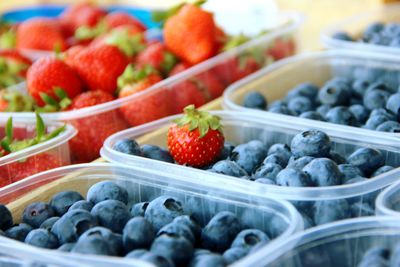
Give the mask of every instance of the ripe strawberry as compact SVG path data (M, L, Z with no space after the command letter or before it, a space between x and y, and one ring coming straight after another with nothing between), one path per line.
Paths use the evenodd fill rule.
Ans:
M82 91L82 84L76 72L61 60L53 57L45 57L35 61L29 69L27 75L27 85L29 93L40 107L46 104L57 106L55 99L61 101L67 97L71 99L77 95ZM65 108L65 105L61 105L61 108ZM48 103L52 100L53 99L52 103Z
M223 83L226 86L247 76L256 71L260 69L260 64L256 61L254 57L245 55L241 56L228 59L224 62L223 62L216 66L212 70L215 74Z
M97 113L91 116L69 121L78 131L78 134L70 142L70 146L74 162L89 162L99 157L99 152L106 138L117 132L128 128L128 124L123 119L118 111L114 110L109 110L101 113ZM110 94L103 91L89 91L81 94L74 98L70 108L73 109L80 109L105 103L114 100L114 97Z
M58 50L63 51L67 48L67 44L62 32L61 26L56 20L47 18L34 18L23 22L18 26L17 31L17 48L20 49L52 50Z
M194 167L203 167L212 163L217 160L224 146L224 137L222 131L222 127L220 124L220 118L212 115L210 113L196 110L192 104L184 109L184 116L174 121L176 124L170 127L168 131L168 139L167 141L169 150L172 156L177 163Z
M142 32L146 30L146 28L139 20L127 13L122 11L118 11L110 13L104 17L105 21L109 28L115 28L119 26L128 25L134 26L138 31Z
M128 63L126 56L116 47L108 45L101 45L88 47L77 54L72 63L71 66L76 70L80 77L89 89L93 91L99 90L113 94L117 87L117 79L123 72Z
M13 85L17 84L25 80L26 72L31 63L31 61L20 54L17 50L11 49L5 49L0 51L0 89L6 88Z
M218 43L216 39L216 28L212 14L207 12L196 6L191 4L186 4L174 15L167 20L164 26L164 38L167 48L181 59L191 65L196 64L209 58L215 55L217 52Z
M160 72L166 75L171 71L177 62L176 57L172 53L167 50L163 44L159 42L156 42L151 44L141 52L138 54L136 62L140 66L149 65L156 69Z
M60 16L60 20L62 23L67 34L68 35L72 35L76 29L82 26L86 26L93 27L106 15L106 12L93 4L86 2L83 3L75 4L66 9Z
M74 45L64 52L64 62L68 64L69 66L73 66L72 65L74 61L75 63L76 57L79 53L85 49L85 47L81 45Z
M279 60L294 54L295 52L295 44L292 39L287 40L281 39L277 39L271 47L267 49L266 54L270 56L275 60Z
M19 69L19 73L22 77L26 75L26 71L28 68L32 63L32 61L23 55L18 51L14 49L2 49L4 50L0 50L0 58L4 58L9 64L12 64Z
M123 103L120 109L126 120L133 126L140 125L166 116L170 114L169 97L169 91L163 88L152 93L143 95L138 98L135 98L130 101ZM121 89L119 93L119 98L123 98L143 91L162 80L161 76L150 66L145 66L140 69L134 70L133 65L129 65L119 79L118 84Z

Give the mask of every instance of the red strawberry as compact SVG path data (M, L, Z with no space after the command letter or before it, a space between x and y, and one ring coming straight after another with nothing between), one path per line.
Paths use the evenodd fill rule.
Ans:
M85 49L85 47L81 45L76 45L69 48L69 49L65 51L64 56L64 62L68 64L70 66L72 66L75 61L76 61L76 57L79 53Z
M102 45L98 46L91 46L83 50L75 56L71 66L76 70L80 77L89 89L93 91L99 90L113 94L117 87L117 79L123 72L128 63L126 56L116 47L107 45Z
M244 55L245 56L236 57L228 59L224 62L223 62L216 66L212 70L215 74L223 83L226 86L247 76L256 71L260 69L260 65L253 57Z
M71 99L77 95L82 91L82 84L76 72L61 60L53 57L46 57L38 59L29 69L27 75L27 85L29 94L32 96L39 106L43 106L47 103L48 104L56 105L56 103L49 103L49 97L54 100L57 99L60 101L67 97ZM65 108L65 106L61 106L61 108ZM44 99L46 95L49 96Z
M99 152L105 139L111 135L117 132L128 128L128 124L122 118L118 111L114 110L109 110L87 117L70 121L69 122L78 130L78 134L70 142L70 146L74 160L74 162L88 162L94 160L99 157ZM70 108L73 109L78 109L93 106L111 101L115 98L112 95L103 91L88 91L77 96L73 101Z
M87 3L80 3L72 6L68 8L60 15L60 19L62 22L68 35L72 35L74 31L78 28L82 26L86 26L93 27L106 15L106 12L102 9L98 7L93 4L85 2Z
M0 57L15 61L16 62L28 65L28 66L32 64L32 61L28 58L23 55L18 51L14 49L3 49L1 50L0 51Z
M200 74L192 78L192 79L203 92L208 96L209 100L216 98L222 95L223 91L224 91L225 87L223 84L212 71L208 71Z
M130 25L135 27L138 31L142 32L146 30L146 27L137 19L129 14L125 12L120 11L116 11L116 12L109 13L109 14L105 16L105 21L109 28L115 28L119 26L126 25Z
M133 126L137 126L166 116L170 114L168 91L164 88L153 93L143 95L128 102L123 103L120 109L126 120ZM143 91L162 80L162 79L153 68L147 66L140 69L134 70L132 65L129 65L122 76L119 79L119 86L121 89L119 93L119 98L123 98Z
M16 50L12 49L5 49L0 51L0 88L6 88L13 85L17 84L25 80L26 72L28 68L32 62L28 59L22 55Z
M52 50L56 50L55 49L63 51L67 48L67 44L62 32L61 26L56 20L47 18L34 18L23 22L18 26L17 31L17 48L20 49Z
M168 131L168 139L167 141L169 150L172 156L177 163L194 167L203 167L215 162L218 158L224 146L224 137L222 131L222 127L220 124L220 118L212 115L210 113L196 110L193 105L184 108L184 116L174 121L176 124L170 127Z
M274 60L278 60L289 56L294 54L295 52L295 44L292 39L287 40L281 39L276 39L273 44L266 52L266 54L271 56Z
M176 57L172 53L167 50L163 44L159 42L156 42L149 45L146 49L139 53L136 62L140 66L149 65L166 75L170 72L177 62Z

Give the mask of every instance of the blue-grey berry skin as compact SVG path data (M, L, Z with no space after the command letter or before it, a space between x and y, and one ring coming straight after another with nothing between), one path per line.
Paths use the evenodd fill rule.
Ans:
M273 145L268 149L268 151L267 155L277 154L284 158L287 163L292 155L290 148L287 144L278 143Z
M230 160L221 160L213 165L212 170L216 172L217 173L224 174L229 176L238 177L247 176L248 174L244 169L235 162Z
M397 114L399 112L400 106L400 93L396 93L396 94L391 95L388 100L386 104L386 109L390 111L395 114Z
M287 168L291 168L301 170L310 162L314 159L315 159L314 157L306 156L296 159L295 157L291 157L287 166Z
M86 254L97 255L101 255L112 256L112 252L111 251L109 242L105 239L99 235L92 235L87 237L86 237L79 240L74 247L71 252L75 253Z
M351 92L352 96L353 96L359 99L362 99L370 84L371 83L367 80L363 79L357 79L352 83Z
M194 250L193 257L201 256L200 255L210 254L213 253L209 250L201 248L197 248Z
M12 215L8 208L4 205L0 204L0 230L2 230L4 231L13 226L13 220Z
M287 158L280 154L274 153L276 154L272 154L266 157L263 162L264 165L271 163L280 165L282 168L286 167L286 166L288 162L289 158Z
M366 92L363 99L363 103L366 108L370 110L376 109L379 108L385 108L386 104L387 101L390 96L389 92L378 89L373 89L375 90L370 90Z
M386 165L385 165L381 167L376 170L371 176L371 177L375 177L387 172L388 172L394 169L394 167Z
M336 200L331 200L319 201L315 202L314 207L314 216L313 218L316 225L319 225L348 218L350 217L350 212L348 202L344 199L340 199Z
M329 110L325 116L325 119L329 122L337 124L345 125L354 126L357 124L356 118L354 116L352 112L350 112L348 108L343 106L338 106Z
M229 248L232 242L236 236L241 230L242 226L238 218L232 213L227 211L223 211L216 214L208 223L203 229L201 236L201 241L202 247L216 252L222 252Z
M232 152L231 158L248 173L252 173L262 162L266 156L268 151L265 145L261 141L257 140L252 140L250 142L236 146Z
M314 108L313 102L308 98L303 96L297 96L299 97L295 97L289 100L288 105L288 107L292 112L294 114L297 116L305 112L313 110Z
M298 158L306 156L319 157L324 157L329 156L331 145L331 143L328 135L321 131L315 130L308 130L302 132L298 134L292 139L291 146L291 150L294 157Z
M124 247L127 252L140 248L149 248L155 237L155 232L153 227L145 218L141 217L134 217L128 221L123 230L123 241Z
M69 208L69 210L80 209L86 210L90 212L92 209L94 205L93 203L85 200L81 200L76 202Z
M385 132L396 133L400 133L400 123L399 123L396 121L386 121L379 125L376 129L378 131Z
M384 28L385 26L384 24L380 22L376 22L369 25L368 26L363 33L363 38L368 40L369 38L370 40L371 35L381 32Z
M154 253L165 257L170 259L178 266L182 266L188 263L192 257L194 251L194 247L190 241L183 237L171 236L164 234L164 235L157 237L152 244L150 251Z
M27 235L25 239L25 243L31 245L38 247L43 248L53 249L58 248L59 244L57 237L51 232L49 230L45 229L34 229Z
M332 38L339 40L346 41L353 41L353 40L350 35L344 32L336 32L336 33L332 35Z
M103 181L95 184L89 188L87 195L87 200L95 204L105 200L117 200L127 204L128 200L128 194L125 188L122 187L111 181Z
M100 225L110 229L112 231L117 233L121 233L125 225L131 217L131 215L128 209L124 203L120 201L116 200L107 200L100 202L94 206L91 212L92 216L96 217Z
M366 123L365 122L364 128L372 130L376 130L377 127L383 123L390 120L386 117L388 116L380 115L376 115L372 116L372 113L369 118Z
M158 231L156 237L160 236L164 234L176 236L181 236L185 238L191 242L193 244L197 243L193 233L189 227L187 225L171 222L163 227Z
M366 93L375 90L379 90L390 93L392 90L388 85L388 84L380 79L379 79L376 81L371 83L369 87L368 86L367 91Z
M43 222L40 226L40 228L44 229L51 230L52 226L61 218L59 217L53 217L49 218Z
M287 115L294 116L293 112L285 105L281 105L279 106L274 106L268 109L269 112L274 113Z
M322 117L325 118L325 116L327 113L332 107L333 106L327 105L321 105L315 110L320 114L321 114Z
M149 252L147 249L137 249L133 250L124 256L127 258L138 259L145 254Z
M329 158L335 162L337 164L344 164L346 163L346 159L341 155L338 153L334 151L331 151L330 154Z
M49 203L55 212L57 216L61 216L66 213L71 206L78 201L82 200L84 199L80 193L73 191L65 191L57 194L53 196Z
M123 140L119 140L113 145L113 149L119 152L131 155L142 156L143 153L139 145L135 140L127 139L121 139Z
M261 242L266 242L270 241L270 239L267 234L266 234L262 231L258 229L247 229L243 230L236 236L231 245L232 249L234 247L239 247L250 250L250 249L256 245Z
M392 247L391 256L389 262L390 265L388 266L399 266L400 264L400 243L397 243L394 247L393 249Z
M314 120L321 121L326 121L326 120L319 112L315 111L306 111L308 112L301 113L299 117L301 118Z
M70 243L66 243L60 246L57 250L65 252L71 252L74 247L76 243L74 242Z
M197 257L193 258L189 264L189 267L206 267L210 266L217 267L224 267L227 265L224 258L219 254L214 253L210 253L210 254L201 255Z
M243 106L248 108L264 110L267 108L267 101L266 99L261 93L257 92L250 92L246 94L243 101Z
M172 260L163 256L150 252L148 252L144 254L138 259L154 264L157 267L175 267L175 266Z
M145 212L144 218L150 222L153 226L155 231L159 231L163 226L173 221L178 216L184 215L182 203L177 199L173 197L167 196L160 196L150 202Z
M350 87L348 84L340 82L336 82L331 80L326 83L325 84L319 91L318 96L319 101L323 104L326 105L334 106L347 105L349 101L350 97Z
M343 181L341 182L345 183L349 180L358 177L363 177L364 174L362 172L359 168L353 165L349 164L339 164L338 167L340 171L343 175Z
M23 223L20 224L12 227L11 227L5 231L5 236L12 239L19 241L24 242L25 239L29 232L33 230L33 229L30 225Z
M275 180L277 175L282 169L281 165L274 163L266 163L268 164L263 164L257 169L253 175L253 178L256 179L263 178L270 179L274 181Z
M225 160L230 158L232 152L235 147L234 145L228 142L226 142L225 141L224 146L219 157L217 158L220 160Z
M249 251L247 249L240 247L233 247L231 248L230 248L223 253L223 257L227 265L229 265L241 259L247 255Z
M300 170L290 168L286 168L279 172L276 178L276 184L281 186L298 187L304 187L311 186L313 185L308 174Z
M358 124L358 125L362 125L366 122L369 117L370 113L368 109L366 109L363 105L357 104L356 104L349 107L349 111L352 113Z
M380 167L382 167L385 163L385 159L381 152L378 150L371 148L359 148L350 155L347 159L348 163L353 165L359 168L367 177Z
M97 226L90 229L85 232L79 237L78 241L84 239L88 238L90 236L99 236L108 241L109 245L110 253L110 255L118 256L123 254L123 244L122 237L120 234L114 233L110 230L104 227Z
M139 216L144 217L145 213L146 210L149 204L149 202L139 202L141 203L137 203L132 206L130 211L132 216L133 217L137 217Z
M340 185L342 182L342 174L339 169L336 163L331 160L327 158L317 158L312 161L303 168L303 171L309 175L312 184L319 186L327 186Z
M390 249L383 247L378 246L374 246L367 250L362 257L361 260L358 265L360 267L366 267L373 266L380 267L380 266L384 267L389 266L389 263L390 256L391 252ZM391 266L397 266L395 265L390 265Z
M55 213L52 207L46 203L42 202L34 202L27 206L23 212L22 218L22 222L23 222L30 225L35 228L39 228L42 223L49 218L55 216Z
M143 155L144 157L156 160L172 163L174 163L174 161L170 153L166 149L153 145L149 145L147 144L142 146Z
M301 84L300 84L295 87L288 92L286 98L285 96L285 100L289 101L289 100L299 96L303 97L307 97L309 99L314 102L315 101L318 94L319 88L315 85L311 83L303 83Z
M200 239L201 233L201 227L197 221L191 216L187 215L177 216L173 221L173 223L185 225L189 227L189 228L192 232L196 240Z
M375 116L382 115L386 117L387 117L388 120L396 120L396 116L394 114L387 110L383 108L377 108L379 109L375 109L371 111L370 116L370 117Z

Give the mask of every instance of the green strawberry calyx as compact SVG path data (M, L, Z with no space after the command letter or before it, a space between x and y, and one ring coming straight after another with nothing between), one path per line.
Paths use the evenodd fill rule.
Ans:
M111 45L115 46L125 54L126 56L131 57L137 54L145 49L145 45L142 41L143 37L141 33L131 34L128 28L121 27L123 28L117 28L111 31L109 35L105 39L105 43Z
M177 64L178 60L176 56L172 53L167 51L163 53L163 60L161 64L161 68L164 74L168 74L174 67Z
M148 65L144 65L143 67L137 68L132 64L129 64L125 69L123 73L118 77L117 82L118 88L119 90L123 88L125 86L129 84L137 82L143 80L152 74L157 74L157 71L152 66Z
M167 10L155 11L152 12L152 19L153 21L161 23L163 26L167 20L171 17L178 13L183 6L187 4L187 3L184 2L173 6ZM196 1L189 3L197 6L201 6L207 2L207 0L196 0Z
M29 138L21 140L15 140L13 133L13 120L11 116L7 121L5 129L5 136L0 142L1 148L0 155L3 156L7 154L19 151L37 144L42 143L51 139L57 136L65 130L66 126L64 125L55 129L51 133L46 133L46 129L45 124L38 112L36 112L36 136Z
M2 100L7 102L7 108L3 111L10 112L16 112L33 111L34 107L34 101L30 96L17 91L5 90L4 90L0 93L0 98L1 96Z
M230 36L228 40L225 44L222 49L222 51L227 51L239 46L249 41L250 39L249 37L243 34L237 34L239 35Z
M94 27L86 26L86 25L78 27L75 31L74 36L77 40L85 41L86 40L91 40L101 35L106 33L108 31L108 27L107 24L104 20L100 20Z
M203 137L208 133L210 129L219 131L223 133L222 131L221 118L208 112L204 111L197 110L194 105L190 105L184 108L184 115L180 118L173 121L177 126L182 127L188 125L189 132L198 129L200 134L199 138Z
M69 98L64 89L60 88L62 87L54 87L54 92L57 97L57 99L45 93L41 92L39 94L41 98L45 103L45 106L41 107L36 107L36 111L37 110L41 112L54 112L67 109L71 104L72 100Z

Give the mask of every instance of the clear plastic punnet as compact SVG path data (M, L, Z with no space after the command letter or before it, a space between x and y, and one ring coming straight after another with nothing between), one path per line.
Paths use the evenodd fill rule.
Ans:
M290 187L264 184L180 165L163 162L137 156L125 154L112 148L117 141L124 139L135 139L140 145L149 144L167 148L167 132L172 120L179 116L172 116L155 122L123 131L108 138L105 142L101 152L103 158L113 163L139 167L165 173L173 173L182 177L187 176L195 180L209 177L227 185L238 191L246 193L250 196L256 195L288 200L294 204L305 219L305 228L326 222L319 217L318 213L314 213L314 209L322 210L324 206L333 208L342 206L341 219L373 215L375 198L381 190L399 179L399 168L361 182L350 184L319 187ZM400 167L400 144L397 137L386 135L376 138L373 132L366 131L355 134L351 131L343 131L334 127L330 128L321 127L317 125L303 124L293 120L289 123L282 123L280 119L268 118L252 113L221 111L216 111L211 113L220 116L226 141L236 145L248 142L255 139L261 140L268 147L277 143L282 143L290 145L292 138L303 130L314 129L322 130L330 136L332 150L345 157L362 147L369 147L379 149L383 154L387 164L396 167Z
M0 187L2 187L42 171L71 164L70 152L68 143L76 134L75 128L70 125L66 125L65 130L55 137L41 143L4 156L0 157ZM31 138L36 135L36 125L35 121L23 119L13 118L13 135L16 140ZM58 122L52 122L50 123L46 123L46 131L49 132L65 124ZM5 130L6 120L0 119L0 140L5 136Z
M323 45L328 48L341 49L349 49L357 51L372 52L376 52L394 55L400 55L400 49L397 47L393 47L373 44L360 42L346 41L333 38L333 35L338 32L344 32L353 37L360 37L362 33L370 24L378 22L386 23L400 23L400 4L388 4L370 11L346 18L331 25L322 31L321 38Z
M243 77L250 74L239 69L241 60L250 58L259 61L261 67L278 59L289 56L294 54L298 45L296 37L299 28L303 20L303 16L297 13L288 12L280 14L277 27L259 37L253 39L246 43L203 62L164 80L143 91L110 102L81 109L69 111L43 114L43 118L47 120L68 122L78 130L78 134L70 143L74 162L88 162L97 158L101 147L105 139L112 134L119 131L171 115L181 113L184 107L190 104L202 105L220 96L226 86ZM36 115L32 112L22 112L11 114L19 118L32 119ZM82 142L91 142L91 146L87 151L83 150ZM204 82L201 91L193 84L199 80ZM215 87L207 84L214 84L215 79L221 79L221 86ZM26 92L25 84L21 84L16 90ZM130 112L124 116L120 110L129 107ZM0 113L0 118L9 117L11 113Z
M267 248L263 248L246 261L244 261L244 264L256 267L260 266L267 267L280 267L284 266L297 267L321 267L319 266L334 267L339 266L343 267L366 266L389 266L389 260L392 258L398 258L398 250L400 238L400 228L398 219L394 217L384 216L378 216L344 220L344 221L332 223L310 229L304 232L299 233L292 237ZM389 251L388 255L381 255L389 258L387 259L377 257L380 250ZM376 250L375 256L368 259L366 254L373 254L372 249ZM382 264L383 260L388 265ZM378 262L383 265L375 265Z
M277 100L283 100L289 91L300 84L309 82L314 84L319 87L323 86L325 82L337 76L346 79L356 79L358 75L368 75L372 82L381 82L389 84L396 89L400 84L400 58L395 55L384 55L376 53L369 53L345 50L326 50L328 51L306 53L281 60L233 84L224 92L223 100L223 104L224 109L237 111L249 111L260 115L266 119L278 119L283 123L292 123L294 119L300 124L304 124L338 130L350 131L354 135L362 132L368 132L375 135L375 138L385 135L391 135L400 137L398 133L380 132L364 128L308 119L275 113L269 111L249 108L243 106L242 103L245 95L250 92L259 92L266 98L269 104Z
M128 193L128 199L130 204L151 200L165 195L179 199L185 210L189 213L202 225L206 224L218 211L229 211L235 213L238 218L249 227L260 229L269 235L273 240L267 246L284 239L303 229L303 224L300 216L294 207L289 202L237 193L221 180L215 180L213 176L202 179L196 179L188 174L182 176L167 172L163 174L140 168L127 167L102 163L73 165L41 173L7 187L0 190L0 203L6 204L13 216L15 223L19 223L22 214L26 206L35 201L49 201L54 194L70 190L77 191L85 197L88 190L95 183L107 180L112 181L126 189ZM0 236L0 244L11 244L36 256L42 255L75 261L92 266L144 266L141 261L133 261L132 259L103 256L88 255L73 253L66 253L55 250L40 249Z
M400 216L400 183L398 182L387 188L379 194L376 200L376 213L377 215L381 215Z

